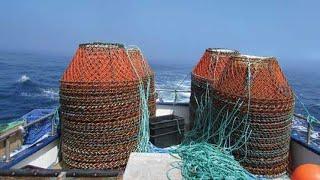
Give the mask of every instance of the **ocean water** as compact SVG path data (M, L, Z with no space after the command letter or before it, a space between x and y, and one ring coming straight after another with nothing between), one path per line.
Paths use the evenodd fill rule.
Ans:
M59 95L59 80L65 69L73 57L51 55L24 53L0 52L0 122L6 122L19 117L36 108L53 108L58 105ZM298 69L283 67L290 84L293 86L295 92L305 104L311 114L320 120L320 75L317 71L311 72L307 69ZM161 89L171 89L190 90L190 73L197 60L188 64L178 64L174 65L164 64L150 63L156 74L156 88ZM174 93L160 92L159 97L164 101L173 101L174 97ZM190 92L181 92L178 96L178 102L185 102L189 100ZM297 101L297 112L303 114L301 106Z

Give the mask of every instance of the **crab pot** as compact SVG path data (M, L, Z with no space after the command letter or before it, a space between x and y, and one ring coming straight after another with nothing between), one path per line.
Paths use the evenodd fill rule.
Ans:
M221 109L224 107L232 108L239 100L243 103L240 109L239 116L236 120L235 124L242 124L239 128L235 130L232 136L234 141L238 140L243 135L244 131L243 127L249 126L251 133L246 145L235 151L234 154L237 159L243 159L240 163L249 171L254 174L266 176L276 176L285 173L288 165L289 146L292 120L294 107L294 99L292 91L276 59L272 57L261 57L244 55L240 55L231 58L225 66L225 69L217 85L214 90L214 105L216 109ZM241 122L243 117L247 117L246 122Z
M90 43L86 44L81 44L68 67L62 77L60 87L60 95L62 132L62 159L67 168L86 169L123 169L127 162L130 153L136 149L139 126L140 99L139 88L139 78L134 69L127 52L122 44L106 43Z
M149 90L148 99L148 106L150 117L155 117L156 113L156 107L155 88L155 76L153 71L144 57L140 49L136 47L131 47L127 49L129 57L132 62L134 67L142 81L146 92L149 87L148 92Z
M231 60L229 59L234 56L239 55L239 51L227 49L217 48L208 48L203 55L198 63L193 69L191 75L191 85L190 108L190 125L189 130L192 129L195 119L195 113L198 106L197 103L197 100L199 104L204 98L206 92L214 89L218 82L222 74L227 62ZM210 93L212 92L207 92Z
M184 118L178 116L172 115L166 115L164 116L160 116L151 118L149 126L150 126L150 140L155 146L160 147L162 148L167 147L174 145L180 144L183 138L184 130Z

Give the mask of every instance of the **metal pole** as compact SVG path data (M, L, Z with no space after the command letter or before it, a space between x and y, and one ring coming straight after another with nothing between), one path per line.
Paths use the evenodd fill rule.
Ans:
M67 173L66 172L62 172L58 175L57 180L65 180L66 178Z
M55 118L53 117L51 121L51 136L54 136L55 134L55 126L54 128L55 123L53 122L55 122Z
M8 162L10 161L10 137L8 137L5 141L5 161Z
M311 141L311 126L309 122L306 123L308 123L307 132L307 144L309 145Z

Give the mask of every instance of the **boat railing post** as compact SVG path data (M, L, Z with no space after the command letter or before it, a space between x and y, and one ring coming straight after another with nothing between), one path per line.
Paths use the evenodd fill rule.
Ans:
M65 180L67 177L67 173L66 172L62 172L58 175L57 180Z
M308 122L307 129L307 144L309 145L311 141L311 125L308 121L307 124Z
M10 136L8 136L5 141L5 161L8 162L10 161Z
M55 120L54 116L51 120L51 136L54 136L55 134Z
M173 106L172 113L174 116L175 112L175 105L177 101L177 92L178 92L175 88L174 91L174 97Z
M177 90L175 88L174 93L174 103L178 102L177 101Z

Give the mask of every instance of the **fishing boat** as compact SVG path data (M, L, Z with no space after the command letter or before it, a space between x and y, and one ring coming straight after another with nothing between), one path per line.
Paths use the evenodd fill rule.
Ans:
M0 164L0 176L21 177L21 178L28 177L115 177L122 176L124 172L122 171L110 170L62 169L59 164L60 160L59 155L59 146L60 134L57 129L59 127L55 109L38 109L32 111L21 118L23 119L28 118L28 115L36 114L36 119L29 123L25 124L20 124L17 128L2 133L0 137L1 144L4 151ZM313 129L307 124L307 118L298 114L294 114L290 146L290 160L288 174L294 169L300 165L308 163L320 164L320 141L318 135L320 126ZM180 103L177 98L172 102L159 102L159 97L156 106L156 116L173 115L184 118L184 129L188 129L190 123L189 118L189 102ZM25 131L46 121L50 124L51 130L47 129L46 133L41 136L32 144L21 144L23 145L12 152L11 137L21 133L27 134ZM181 90L157 89L158 94L161 94L162 92L171 93L178 97L180 93L190 93L190 90ZM180 135L178 131L170 132L159 136L167 136L167 139ZM163 172L164 176L166 173L164 170Z
M125 179L150 179L155 177L159 179L178 179L185 178L184 170L173 163L185 158L172 153L174 149L178 149L185 146L187 150L194 144L202 144L198 151L203 152L202 147L208 147L205 154L214 152L213 156L221 159L210 159L212 169L225 161L234 166L225 175L227 176L234 171L233 178L241 175L241 179L289 178L292 171L303 164L320 164L320 143L319 136L320 128L313 117L296 114L292 117L294 101L292 92L275 58L242 55L236 51L212 48L208 48L191 75L191 89L155 89L154 74L138 47L126 47L122 44L94 42L79 45L75 55L60 81L60 107L52 109L35 109L13 122L2 126L0 135L1 149L0 176L13 177L56 177L60 178L73 177L117 177ZM219 115L229 102L239 104L233 100L241 96L247 106L236 105L237 112L231 111L221 118ZM187 145L183 142L192 131L197 138L197 131L201 131L200 138L207 136L204 141L192 141ZM249 162L240 163L241 144L245 144L245 155ZM191 95L190 102L180 102L179 97L183 94ZM198 102L197 91L208 96L204 102ZM208 83L203 80L211 80L210 87L214 93L210 94L208 89ZM207 110L200 117L198 109L202 107ZM174 97L172 101L164 101L166 95ZM236 113L243 111L246 115L237 117ZM201 86L193 86L197 83L206 85L205 89ZM250 72L259 69L257 75ZM272 87L275 91L264 91ZM216 76L204 78L207 74ZM209 69L214 63L214 71ZM250 113L250 123L248 125L249 109ZM231 147L236 147L233 155ZM190 169L192 175L197 170ZM211 102L216 103L214 107L210 106ZM209 95L217 99L208 99ZM218 116L212 116L214 110ZM234 77L234 72L241 72ZM218 139L211 134L218 134ZM251 80L252 73L256 77ZM191 155L196 151L188 151ZM221 103L224 107L219 110ZM211 124L218 122L218 126ZM250 133L248 126L252 126ZM247 137L254 141L247 141ZM172 169L176 170L172 176ZM239 95L231 93L244 93ZM222 76L223 71L226 75Z

